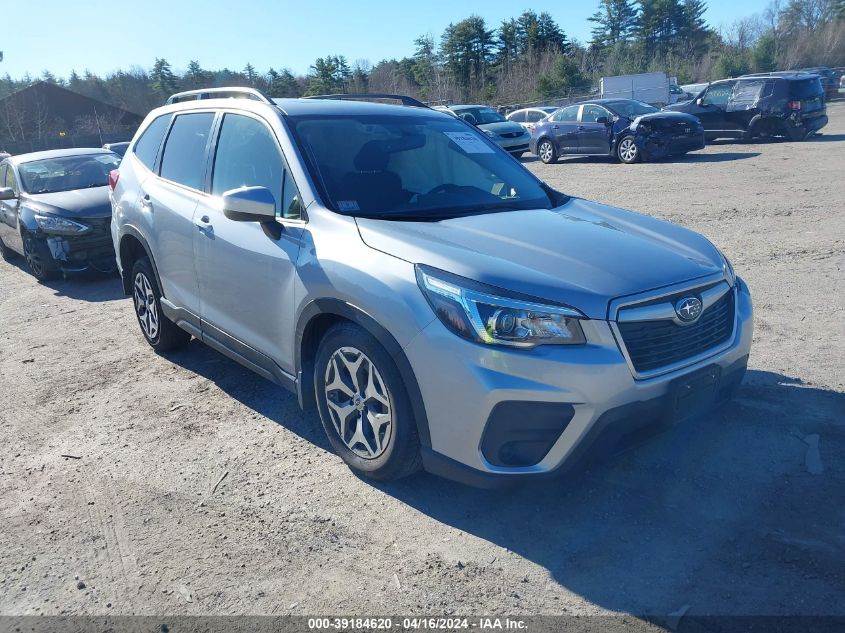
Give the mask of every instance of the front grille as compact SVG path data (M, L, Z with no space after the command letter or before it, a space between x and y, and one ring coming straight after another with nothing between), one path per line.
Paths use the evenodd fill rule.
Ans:
M681 326L669 320L663 320L632 322L619 322L618 327L629 356L636 371L641 373L651 371L680 362L699 355L728 341L732 335L734 320L734 294L731 290L703 312L698 321L691 325Z
M510 132L499 134L503 138L517 138L523 135L524 134L523 130L518 132Z

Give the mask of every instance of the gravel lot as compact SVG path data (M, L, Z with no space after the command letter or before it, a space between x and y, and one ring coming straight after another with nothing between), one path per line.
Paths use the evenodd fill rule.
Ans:
M823 135L802 143L714 144L691 156L629 167L601 159L571 157L551 166L527 161L542 178L570 193L666 218L705 233L728 253L755 296L755 340L750 371L736 402L710 419L679 426L587 472L510 491L479 491L422 475L389 486L358 480L331 451L314 412L302 416L294 398L196 342L170 358L157 357L145 344L117 279L73 279L40 286L19 264L0 264L0 614L591 614L621 612L639 614L845 614L845 348L843 266L845 259L845 104L835 104Z

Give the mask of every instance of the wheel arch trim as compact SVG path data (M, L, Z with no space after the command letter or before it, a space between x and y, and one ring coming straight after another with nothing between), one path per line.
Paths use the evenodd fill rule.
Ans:
M306 377L313 369L313 361L304 357L305 346L311 342L307 340L310 325L320 316L330 315L350 321L358 325L378 340L385 348L396 364L407 392L413 412L420 442L424 447L431 447L431 442L428 421L422 396L414 371L402 347L389 331L370 315L358 307L338 299L328 298L313 299L303 308L297 320L295 348L295 363L299 400L301 408L308 408L316 402L312 381Z
M123 246L127 237L131 237L135 239L140 243L146 254L150 262L156 278L156 282L163 298L164 294L158 269L150 247L146 239L138 229L131 225L126 224L122 228L119 244L117 249L116 256L120 265L124 293L128 296L131 292L131 270L127 270L123 263Z

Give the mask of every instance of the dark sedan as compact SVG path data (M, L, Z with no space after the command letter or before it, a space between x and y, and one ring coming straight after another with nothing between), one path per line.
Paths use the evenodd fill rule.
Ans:
M43 282L66 272L79 272L89 269L111 273L115 268L115 256L110 232L111 210L108 185L109 172L118 168L120 157L105 149L66 149L13 156L0 162L0 254L7 259L17 254L23 255L34 276Z
M705 143L703 126L695 116L674 112L665 112L639 101L620 99L599 99L563 107L537 125L530 143L530 149L545 163L554 163L560 155L570 154L616 156L621 162L630 163L684 153L704 148Z

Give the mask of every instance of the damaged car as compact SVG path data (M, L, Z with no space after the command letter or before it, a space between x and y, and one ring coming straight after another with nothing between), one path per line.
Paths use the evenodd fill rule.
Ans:
M0 163L0 254L7 259L18 254L23 256L33 275L42 282L64 274L90 270L106 273L115 272L115 255L110 233L111 209L109 198L109 173L118 168L121 158L113 152L103 149L65 149L25 154L7 158Z
M666 112L639 101L626 99L599 99L563 107L536 126L530 144L530 150L547 164L556 162L560 156L570 154L604 156L615 156L620 161L627 164L681 154L705 148L704 130L700 121L694 116L677 112Z

